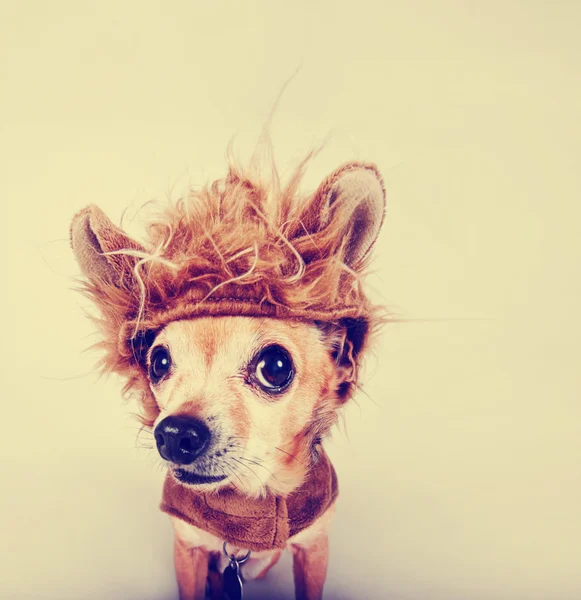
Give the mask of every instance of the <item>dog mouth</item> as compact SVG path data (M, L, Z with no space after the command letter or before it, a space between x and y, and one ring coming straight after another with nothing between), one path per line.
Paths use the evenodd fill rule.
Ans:
M217 483L226 479L227 475L203 475L181 468L173 468L172 472L175 478L181 483L192 485L197 485Z

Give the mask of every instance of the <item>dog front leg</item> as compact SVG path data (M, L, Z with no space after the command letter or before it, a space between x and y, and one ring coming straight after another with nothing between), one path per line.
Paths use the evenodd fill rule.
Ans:
M293 557L293 570L296 600L321 600L327 573L328 557L328 537L326 533L322 533L307 544L297 544L291 546Z
M177 537L175 537L174 544L174 560L180 600L204 600L206 591L206 585L208 574L208 565L209 557L208 553L204 548L188 546Z
M223 591L223 578L222 573L220 570L220 562L221 554L218 552L211 552L209 559L209 569L208 578L210 597L211 600L223 600L224 596Z

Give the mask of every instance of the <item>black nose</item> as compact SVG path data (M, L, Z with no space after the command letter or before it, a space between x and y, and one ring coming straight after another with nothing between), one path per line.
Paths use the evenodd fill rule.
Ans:
M211 436L209 429L202 421L193 418L177 416L169 416L160 422L155 429L154 435L159 453L164 459L180 465L191 464L196 458L202 454L207 447Z

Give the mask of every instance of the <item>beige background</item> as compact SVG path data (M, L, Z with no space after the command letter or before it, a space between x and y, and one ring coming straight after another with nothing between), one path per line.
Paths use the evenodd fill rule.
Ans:
M581 78L580 3L527 1L417 2L81 2L3 2L0 9L0 169L2 289L0 478L0 598L154 600L175 598L169 523L157 509L162 478L145 450L135 448L136 425L120 401L120 382L90 375L96 355L83 353L93 330L82 314L83 301L69 289L77 270L66 242L71 215L91 201L100 204L116 222L126 207L130 216L146 200L222 175L224 148L234 133L241 151L248 152L282 84L302 61L302 69L283 98L272 132L283 168L330 133L329 143L308 177L312 186L340 163L354 158L375 161L384 173L389 197L388 219L377 248L373 295L415 318L437 319L388 327L368 371L366 391L346 413L348 436L338 431L328 446L340 476L342 494L333 533L327 599L384 598L395 600L571 600L581 598L580 241ZM292 598L288 559L263 583L249 589L248 597Z

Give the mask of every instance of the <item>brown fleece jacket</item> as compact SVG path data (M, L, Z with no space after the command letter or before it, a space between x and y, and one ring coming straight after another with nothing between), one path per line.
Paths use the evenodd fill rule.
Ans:
M289 539L315 522L334 502L338 495L338 485L336 473L326 454L321 451L317 462L309 472L303 484L286 497L279 497L269 493L265 498L251 499L232 488L226 488L210 493L199 492L178 482L169 471L165 481L160 509L239 548L257 551L283 548Z

